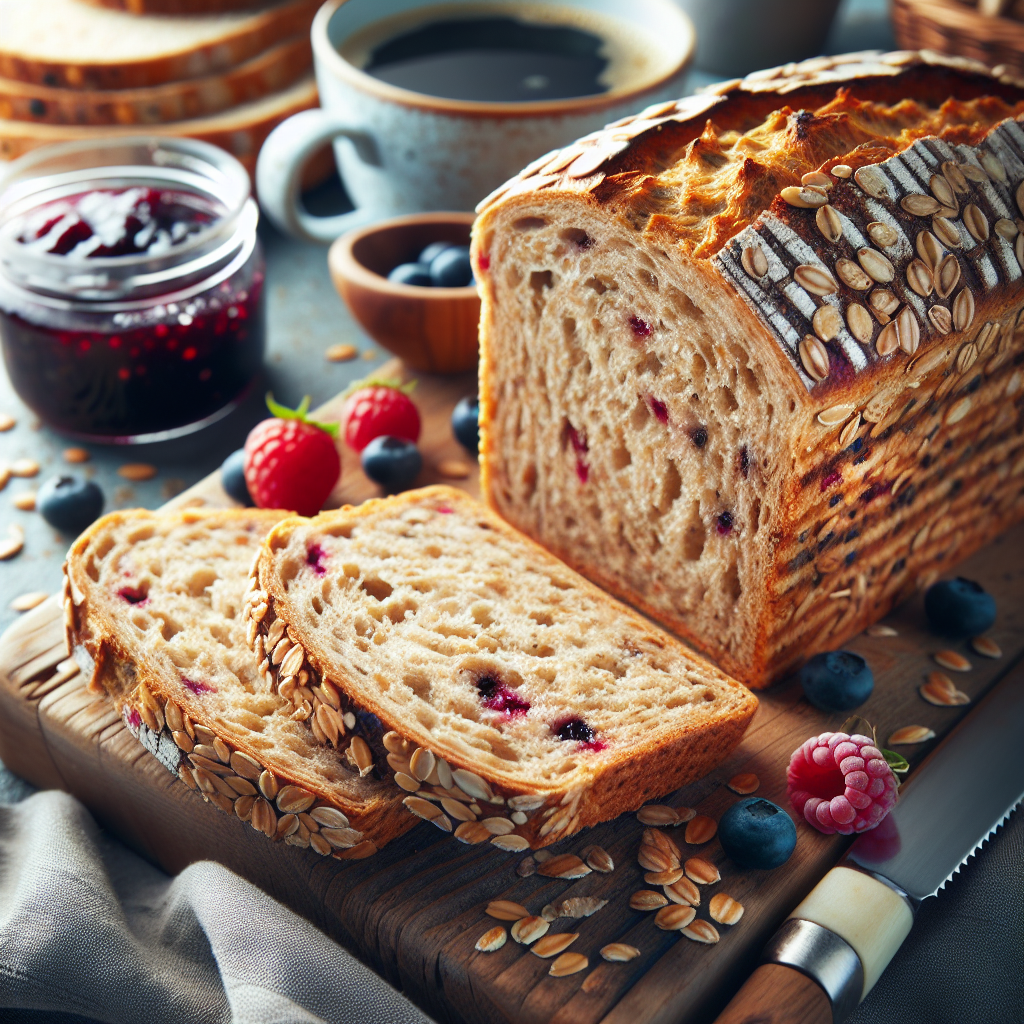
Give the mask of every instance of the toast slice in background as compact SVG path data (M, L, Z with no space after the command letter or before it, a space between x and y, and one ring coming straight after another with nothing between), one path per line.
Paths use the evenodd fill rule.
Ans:
M143 18L121 11L70 0L0 0L0 77L54 87L82 89L117 89L140 88L213 74L238 65L291 36L307 35L321 0L294 0L253 11L220 14L158 15Z
M213 75L143 88L100 90L51 87L9 79L0 79L0 119L71 125L145 125L207 117L237 105L257 101L270 94L288 88L309 71L312 63L311 44L307 33L293 37L234 67Z
M270 837L344 859L367 856L413 824L400 810L400 794L383 782L362 778L333 750L317 744L288 701L260 686L241 617L251 564L263 537L286 513L236 509L163 513L138 510L112 513L99 520L71 546L65 568L65 617L69 645L94 689L104 689L116 703L129 730L177 777L227 813L233 813Z
M306 518L287 518L270 532L259 556L243 616L266 692L292 702L320 742L336 746L365 773L381 773L404 799L409 810L470 843L487 840L508 851L548 845L596 822L606 821L701 777L723 760L738 743L758 704L752 694L678 642L594 586L463 492L441 485Z

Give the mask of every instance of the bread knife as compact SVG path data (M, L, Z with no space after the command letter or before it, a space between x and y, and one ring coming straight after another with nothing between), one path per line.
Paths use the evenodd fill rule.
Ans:
M841 860L795 909L765 947L761 963L717 1019L715 1024L840 1024L872 988L912 928L915 911L924 899L937 894L1024 798L1024 747L1019 739L1024 716L1024 667L1018 665L962 720L913 773L901 790L898 803L878 829L860 835Z

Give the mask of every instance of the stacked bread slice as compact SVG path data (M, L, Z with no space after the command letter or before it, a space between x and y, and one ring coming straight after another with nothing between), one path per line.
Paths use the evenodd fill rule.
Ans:
M3 30L0 34L0 159L10 160L37 146L55 142L144 133L187 136L208 141L227 149L252 171L263 139L284 117L317 104L317 94L311 71L309 28L319 0L280 0L272 5L204 4L202 13L184 13L189 7L124 4L125 10L73 0L1 0Z
M405 808L468 843L488 842L511 851L547 845L672 791L708 773L734 749L757 706L754 696L679 643L595 587L460 490L434 486L305 519L287 518L270 532L256 561L244 615L262 681L261 695L289 701L320 743L338 748L361 775L382 777L404 801Z
M400 809L400 794L390 785L352 772L338 752L318 744L289 701L262 686L247 643L247 623L242 616L250 566L264 536L286 513L254 510L183 511L158 513L139 510L107 514L82 535L70 549L65 569L65 613L69 646L96 688L105 690L119 707L126 726L167 769L217 807L244 820L268 837L341 859L364 858L414 823Z

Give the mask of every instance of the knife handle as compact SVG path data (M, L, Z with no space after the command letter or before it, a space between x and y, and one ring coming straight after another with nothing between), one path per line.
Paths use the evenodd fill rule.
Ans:
M812 979L790 967L779 964L767 963L759 966L717 1018L715 1024L833 1024L831 1004L824 990Z
M800 973L813 988L817 988L829 1007L829 1016L819 1019L839 1024L869 992L909 932L914 920L909 900L890 885L867 873L841 864L831 870L801 902L765 948L763 958L767 966L779 966ZM766 974L759 968L734 998L716 1024L738 1024L748 1018L741 1014L758 1003L758 1012L783 1015L765 1017L765 1021L805 1021L795 1009L790 1014L766 988ZM811 1006L811 998L803 985L804 1001L800 1006Z

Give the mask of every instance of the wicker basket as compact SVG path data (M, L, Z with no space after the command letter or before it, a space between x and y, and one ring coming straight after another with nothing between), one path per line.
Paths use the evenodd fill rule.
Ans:
M1011 74L1024 75L1024 23L1010 18L983 16L975 8L954 0L892 0L892 13L895 35L900 47L906 49L927 49L975 59L991 67L1004 66Z

